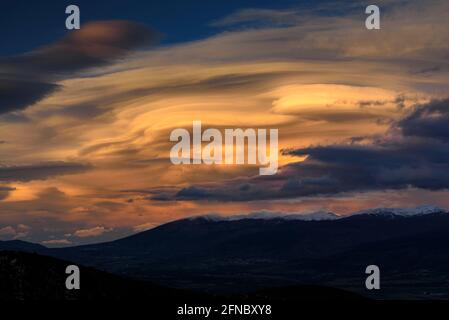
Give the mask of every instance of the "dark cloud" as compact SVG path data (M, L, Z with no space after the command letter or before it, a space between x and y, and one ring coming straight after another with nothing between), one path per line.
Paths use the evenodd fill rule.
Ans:
M426 105L422 105L415 108L413 112L399 122L398 126L402 131L405 136L412 136L430 138L440 139L447 142L449 138L449 99L445 100L433 101Z
M405 108L405 100L406 100L405 96L401 94L402 95L399 95L395 98L394 102L396 105L398 109L402 109Z
M377 190L402 189L411 187L429 190L440 190L449 188L449 130L447 125L449 118L449 100L441 100L417 107L409 114L392 126L390 132L383 138L370 137L353 139L348 144L309 147L282 151L284 155L299 156L307 156L305 161L283 166L275 176L259 176L226 181L218 184L209 184L192 186L170 193L164 192L164 197L155 196L151 199L162 200L207 200L230 201L246 201L301 197L334 195L345 192L360 192ZM361 140L364 144L356 144Z
M132 138L130 139L118 141L108 142L95 144L91 146L84 148L79 151L80 156L85 156L96 152L101 151L107 152L108 149L112 147L122 147L126 149L121 149L119 150L125 150L126 153L127 148L129 145L133 140Z
M20 181L24 182L34 180L43 180L55 176L80 173L91 169L91 165L85 164L68 162L64 162L48 162L28 165L14 166L4 166L0 167L0 181L3 182Z
M92 119L102 115L110 111L106 108L102 108L92 104L75 104L77 105L72 105L59 109L43 110L39 112L40 117L57 116L61 116L78 119Z
M126 21L103 21L84 24L80 30L72 31L60 41L54 44L46 46L31 52L17 56L0 59L0 114L25 108L37 102L57 88L52 82L62 78L71 73L81 71L85 69L104 65L124 56L132 50L144 46L156 43L160 35L142 25Z
M0 200L2 200L8 197L8 196L11 191L15 190L16 189L11 187L5 186L0 186Z
M3 114L0 111L0 120L5 122L12 123L25 123L30 121L30 120L25 114L20 111L14 111L16 112L11 112Z
M207 189L196 187L192 186L194 187L190 187L182 189L176 194L177 199L192 199L190 198L200 199L209 197L210 195Z
M291 26L300 22L300 16L297 11L287 10L254 9L243 9L228 16L222 19L212 22L210 26L219 27L226 27L244 24L247 27L253 27L284 26Z
M259 89L264 86L268 89L270 81L279 81L286 76L297 76L302 74L299 72L290 71L292 72L270 72L254 74L232 74L220 76L215 76L200 80L191 80L181 81L177 83L166 84L158 86L145 87L136 89L128 90L125 92L115 92L106 97L102 96L101 101L103 104L116 103L129 100L131 98L142 97L152 95L170 95L203 93L206 91L210 93L221 93L237 89L250 90ZM267 99L267 102L272 101Z
M6 69L17 74L39 73L48 72L54 74L64 73L78 71L87 68L105 64L123 56L131 50L146 45L152 44L156 42L159 35L142 25L126 21L102 21L100 22L94 22L83 25L81 29L71 32L57 43L38 49L29 53L4 59L1 63Z
M334 123L342 122L367 121L371 120L375 121L381 117L375 114L367 113L362 113L355 111L331 111L321 112L323 111L309 112L305 113L300 111L296 111L294 112L283 112L286 114L296 115L304 119L314 121L319 121L336 122Z
M395 104L398 109L402 109L405 108L406 96L403 94L399 94L399 95L394 98L396 99L390 100L363 100L358 102L357 104L360 108L373 107L378 107L386 105L386 104L391 103Z
M26 108L26 107L35 103L47 95L55 90L58 86L54 84L35 81L23 81L8 79L0 79L0 114L16 110L20 110Z
M426 75L436 73L442 71L443 68L441 66L435 65L437 66L422 68L419 69L414 73L418 74L422 74Z
M388 101L382 100L363 100L358 102L358 106L361 108L375 106L382 106L389 102Z

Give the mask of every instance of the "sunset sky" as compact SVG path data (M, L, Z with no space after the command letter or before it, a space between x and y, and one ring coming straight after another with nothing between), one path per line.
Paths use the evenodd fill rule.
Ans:
M165 222L190 216L214 213L226 215L263 211L304 213L321 210L344 214L371 207L407 207L430 204L449 209L449 34L449 1L375 1L381 7L381 30L366 30L365 1L199 1L195 4L179 1L77 1L81 11L81 31L67 31L65 27L67 1L39 2L17 1L2 5L0 16L0 35L3 40L0 49L0 240L20 239L50 245L72 245L110 240L151 228ZM258 176L258 166L215 165L175 166L170 161L170 132L175 128L191 128L193 120L200 120L205 128L279 128L279 172L272 176Z

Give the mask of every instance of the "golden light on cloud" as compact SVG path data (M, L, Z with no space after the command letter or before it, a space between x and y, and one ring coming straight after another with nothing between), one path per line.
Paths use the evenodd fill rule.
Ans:
M310 85L291 85L278 88L271 93L274 97L278 97L273 103L273 112L284 114L298 114L310 112L315 113L321 111L339 112L340 111L360 111L364 104L368 106L372 105L376 107L375 111L394 111L397 107L394 102L396 98L400 93L385 89L372 87L364 87L328 84L314 84Z
M351 139L384 134L389 130L391 123L407 114L414 106L445 96L448 88L449 70L445 67L447 42L447 17L441 17L438 11L433 14L441 24L435 27L437 32L430 32L428 21L423 22L423 32L417 32L410 24L420 22L401 19L400 12L392 12L387 24L394 26L389 34L381 33L362 37L358 21L353 16L341 17L338 21L331 17L319 17L283 27L274 26L228 31L203 39L141 51L107 64L102 64L54 81L57 88L25 109L0 119L0 150L2 163L19 165L52 161L86 164L83 170L70 168L46 175L33 171L33 180L20 177L15 180L6 173L0 189L0 209L11 222L19 212L30 211L26 215L50 217L58 221L80 221L91 227L103 226L107 229L125 226L141 230L162 222L191 215L219 210L226 214L263 209L296 211L319 206L318 201L308 199L293 203L291 199L272 199L262 202L178 201L154 198L154 188L162 195L192 185L227 183L257 177L258 167L249 165L173 166L168 155L173 144L169 139L170 131L176 128L192 128L192 121L201 121L205 128L279 128L279 150L351 143ZM363 206L369 200L353 203L349 200L333 199L329 206L341 212ZM282 166L303 161L308 157L304 154L290 155L279 152L279 164L282 175ZM374 39L384 39L384 48L379 49ZM408 9L418 17L421 5ZM93 49L102 56L106 52Z

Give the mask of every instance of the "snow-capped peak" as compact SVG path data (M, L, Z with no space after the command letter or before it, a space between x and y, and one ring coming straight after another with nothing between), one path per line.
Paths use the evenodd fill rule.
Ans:
M191 217L190 220L200 219L217 222L218 221L236 221L248 219L259 220L267 220L280 219L284 220L319 221L335 220L342 218L347 218L358 215L371 215L394 216L408 217L438 213L445 213L447 210L431 205L424 205L413 208L376 208L359 211L349 215L340 216L331 212L323 211L296 213L288 213L268 211L262 211L245 214L228 216L217 214L211 214Z
M261 211L259 212L254 212L247 214L229 216L225 216L214 214L207 215L203 216L192 217L191 219L199 218L206 219L210 221L235 221L247 219L260 220L270 220L274 219L293 220L311 221L334 220L341 217L333 213L324 211L320 211L308 213L284 213L268 211Z
M435 206L429 205L424 205L413 208L376 208L364 210L354 213L353 215L367 214L372 215L391 215L407 217L421 215L437 213L443 213L446 211L443 209Z

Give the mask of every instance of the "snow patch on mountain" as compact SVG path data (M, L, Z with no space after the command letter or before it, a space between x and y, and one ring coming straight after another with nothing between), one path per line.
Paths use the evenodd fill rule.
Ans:
M332 220L339 219L340 216L330 212L322 211L313 212L307 213L287 213L267 211L261 211L259 212L254 212L247 214L229 216L225 216L214 214L194 217L190 218L193 219L201 218L210 221L235 221L248 219L259 220L270 220L275 219L292 220L313 221Z
M371 215L389 215L406 217L422 215L439 213L443 213L446 211L443 209L435 206L429 205L423 205L413 208L376 208L364 210L355 213L352 215L362 215L366 214Z
M191 217L190 220L201 219L209 221L236 221L248 219L259 220L271 220L275 219L309 221L326 221L344 218L348 218L359 215L369 215L410 217L429 214L442 213L447 212L444 209L430 205L424 205L413 208L378 208L368 209L356 212L350 215L341 216L327 211L306 212L298 213L290 213L267 211L252 212L252 213L238 215L228 216L217 214L213 214Z

